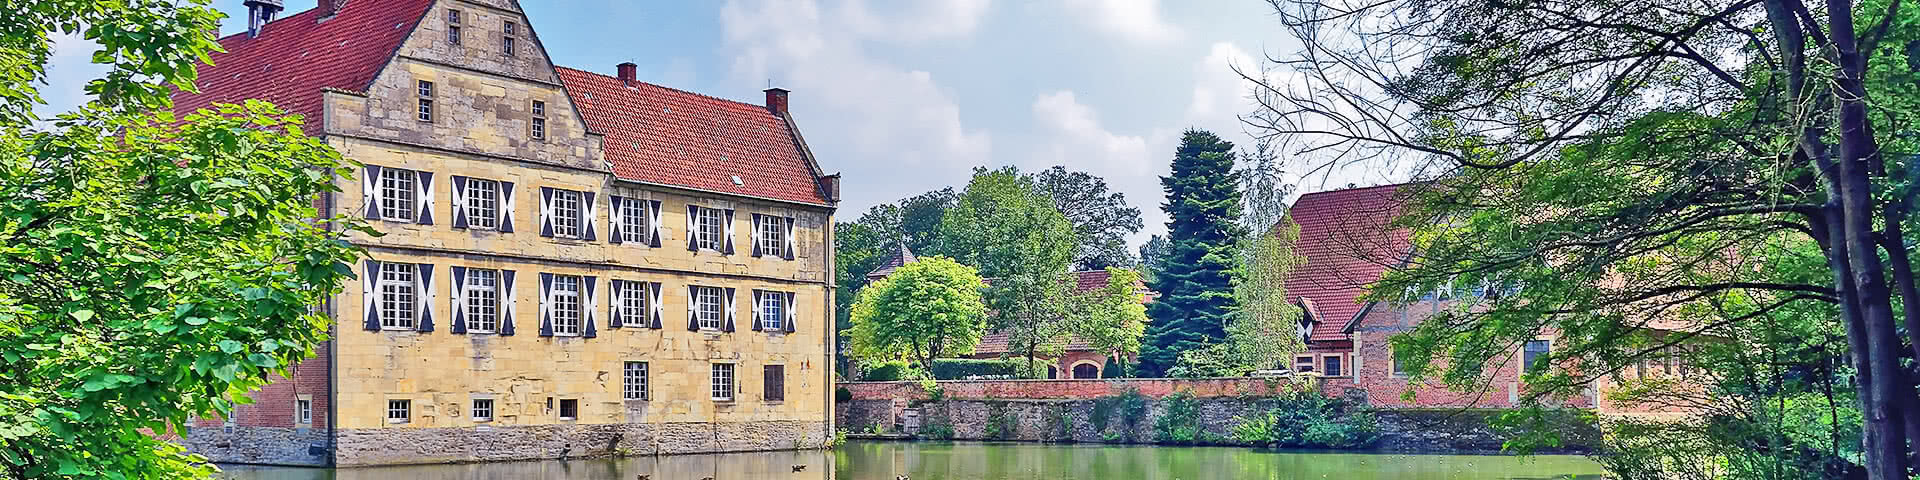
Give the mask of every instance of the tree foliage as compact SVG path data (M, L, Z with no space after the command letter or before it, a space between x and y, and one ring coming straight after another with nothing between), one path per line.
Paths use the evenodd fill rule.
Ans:
M1242 211L1239 173L1235 171L1233 145L1206 131L1188 130L1176 152L1171 174L1161 179L1168 196L1163 207L1170 217L1168 225L1170 248L1159 270L1154 272L1154 289L1162 296L1149 307L1149 315L1154 319L1149 331L1151 342L1141 357L1141 375L1160 376L1176 364L1179 354L1226 338L1225 328L1237 307L1232 291L1239 264L1239 244L1246 232L1240 221Z
M1138 353L1149 320L1145 314L1139 274L1131 270L1109 267L1107 284L1098 288L1076 294L1076 306L1069 332L1090 344L1097 352L1120 358L1128 358Z
M924 258L900 268L862 291L852 310L852 327L849 332L852 353L860 359L882 361L903 358L911 360L923 371L932 371L934 360L944 356L970 354L984 331L986 307L980 293L985 283L974 269L948 258L935 256Z
M1468 388L1511 361L1520 344L1550 330L1558 332L1547 363L1527 373L1528 398L1574 397L1601 376L1614 375L1656 354L1714 337L1744 350L1844 353L1836 368L1818 353L1787 358L1789 368L1851 378L1853 387L1819 392L1852 396L1863 418L1859 476L1880 480L1904 479L1920 460L1920 402L1911 365L1920 346L1920 304L1908 251L1917 240L1907 228L1920 174L1915 119L1920 99L1920 4L1883 0L1729 0L1678 4L1638 0L1550 3L1392 1L1363 4L1272 0L1282 20L1305 48L1275 65L1303 83L1260 85L1265 134L1297 138L1313 163L1373 165L1412 160L1434 181L1414 192L1400 226L1412 230L1417 254L1373 289L1376 300L1409 301L1408 294L1461 285L1494 285L1500 293L1439 314L1393 342L1408 358L1445 360L1441 367L1416 366L1416 374ZM1757 326L1805 318L1833 319L1805 337L1754 334ZM1703 439L1751 450L1753 437L1707 429ZM1791 391L1772 391L1742 400L1799 398ZM1738 399L1734 386L1716 383L1714 394ZM1760 454L1798 454L1777 441ZM1846 458L1834 442L1821 454Z
M1084 172L1067 170L1062 166L1055 166L1032 175L1035 183L1042 193L1053 199L1055 207L1065 215L1075 230L1076 240L1073 268L1082 271L1134 266L1137 262L1126 244L1127 236L1138 232L1143 226L1140 209L1129 206L1123 193L1109 191L1104 179Z
M991 329L1009 334L1009 352L1019 352L1030 363L1037 357L1058 356L1060 346L1055 340L1070 330L1073 298L1069 268L1076 242L1072 225L1054 205L1053 200L1040 191L1031 176L1023 175L1013 167L994 170L978 169L954 208L947 211L938 248L964 264L976 265L990 283L984 297L992 313Z

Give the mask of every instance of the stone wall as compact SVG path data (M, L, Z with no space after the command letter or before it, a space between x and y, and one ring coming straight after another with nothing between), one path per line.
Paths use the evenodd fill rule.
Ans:
M1290 378L1129 379L995 380L959 380L938 382L943 396L952 399L1086 399L1119 394L1135 389L1147 397L1162 397L1181 391L1200 397L1268 395L1313 384L1325 385L1337 383L1338 377L1296 377ZM853 400L868 400L902 398L913 400L927 400L928 394L917 381L895 382L844 382L837 385L849 390ZM1318 390L1334 395L1344 394L1344 390L1336 387L1317 386Z
M328 461L326 431L312 428L242 426L228 427L191 427L184 441L194 452L205 456L214 462L304 466L326 466Z
M337 466L353 466L531 460L622 455L650 455L824 448L831 440L825 422L784 421L693 423L578 424L445 428L384 429L350 429L339 432Z

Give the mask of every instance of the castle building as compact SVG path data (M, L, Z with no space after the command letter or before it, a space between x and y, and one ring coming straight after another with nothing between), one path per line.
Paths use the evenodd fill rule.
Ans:
M225 50L199 69L199 91L174 95L178 113L259 97L305 117L304 133L320 137L361 168L350 178L336 178L340 192L314 199L319 215L362 215L383 235L349 234L371 257L353 268L359 282L325 304L332 336L316 355L254 393L227 418L202 420L183 436L190 450L223 462L332 466L538 459L584 456L819 448L831 440L833 404L833 214L839 198L839 176L823 173L788 112L788 91L768 88L764 106L732 101L640 82L635 64L619 64L612 75L552 65L541 37L516 0L320 0L317 7L276 19L280 0L248 0L250 31L220 39Z

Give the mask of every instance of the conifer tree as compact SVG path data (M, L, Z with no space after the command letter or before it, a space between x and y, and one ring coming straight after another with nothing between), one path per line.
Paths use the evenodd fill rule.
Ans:
M1148 377L1163 376L1176 362L1180 353L1225 338L1225 326L1237 309L1232 283L1240 256L1237 246L1246 233L1240 222L1242 201L1232 144L1205 130L1188 130L1175 154L1171 174L1161 179L1168 200L1162 206L1169 216L1168 230L1171 249L1154 276L1152 287L1161 295L1149 308L1150 323L1149 342L1143 349L1139 373Z

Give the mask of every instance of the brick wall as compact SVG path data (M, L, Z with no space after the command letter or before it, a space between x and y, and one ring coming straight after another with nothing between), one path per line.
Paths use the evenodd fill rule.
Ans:
M328 378L331 341L326 341L316 348L315 355L294 365L287 376L273 375L269 378L270 383L246 394L253 403L235 406L231 415L234 427L267 427L290 428L309 427L325 430L329 422L328 413L329 389ZM312 421L311 425L297 424L295 406L298 398L309 398L312 403ZM195 427L218 428L225 426L226 420L218 418L203 418L196 422Z
M944 397L951 399L981 400L994 399L1089 399L1120 394L1136 388L1142 395L1159 398L1181 391L1189 392L1197 397L1257 396L1274 394L1288 388L1291 382L1329 382L1336 379L1303 377L1295 379L1230 378L1194 379L982 380L938 381ZM922 400L929 398L918 382L903 381L899 382L848 382L838 384L850 392L854 401L899 399ZM1344 394L1342 389L1322 387L1322 391L1332 395Z

